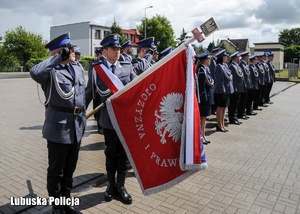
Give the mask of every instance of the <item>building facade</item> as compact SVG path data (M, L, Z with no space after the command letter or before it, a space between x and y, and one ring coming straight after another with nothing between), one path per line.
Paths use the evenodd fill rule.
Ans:
M104 37L110 34L110 27L93 24L88 21L84 22L63 25L55 26L50 27L50 40L51 40L60 35L66 32L70 32L70 35L72 43L75 43L80 50L81 54L85 56L95 56L95 50L100 47L100 43ZM139 41L139 37L140 33L136 29L128 30L122 29L122 33L132 42L133 46L137 47L136 43ZM138 51L134 47L134 54Z

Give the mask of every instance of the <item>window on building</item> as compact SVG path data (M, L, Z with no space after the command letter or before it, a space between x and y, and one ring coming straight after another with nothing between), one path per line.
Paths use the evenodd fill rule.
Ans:
M95 30L95 39L101 39L101 33L100 35L101 31L99 30Z
M104 37L105 37L110 34L110 31L104 31Z
M132 33L130 36L130 39L133 43L135 41L135 37Z

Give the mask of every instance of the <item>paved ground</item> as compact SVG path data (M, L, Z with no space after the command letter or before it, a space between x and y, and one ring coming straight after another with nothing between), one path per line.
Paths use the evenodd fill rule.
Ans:
M84 213L206 213L277 213L300 214L300 88L300 84L284 82L275 82L272 92L274 104L266 108L248 120L244 120L242 125L228 125L229 133L223 133L215 132L213 127L208 129L208 137L212 142L206 149L209 169L195 174L181 183L170 189L160 193L144 197L132 170L126 181L126 186L133 198L133 204L124 206L120 201L104 202L103 194L106 188L106 184L103 149L104 149L103 137L97 133L95 122L91 117L88 122L88 127L83 140L74 181L76 187L72 194L81 200L80 210ZM38 99L37 86L25 73L19 73L17 79L13 74L0 74L0 140L1 144L0 155L0 213L50 213L50 206L27 207L23 206L10 206L10 197L31 197L35 195L47 198L46 185L47 151L46 142L40 135L44 117L44 110ZM215 125L214 117L210 117L208 127Z

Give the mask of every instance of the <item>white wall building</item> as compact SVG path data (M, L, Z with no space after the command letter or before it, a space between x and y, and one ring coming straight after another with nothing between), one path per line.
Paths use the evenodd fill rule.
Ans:
M91 22L87 21L88 22L84 22L62 25L56 26L52 26L50 29L50 40L51 40L60 35L66 32L70 32L70 38L72 43L77 44L77 46L80 50L81 54L87 56L94 56L95 54L95 50L100 47L100 43L105 36L109 34L110 30L110 27L109 27L93 24Z

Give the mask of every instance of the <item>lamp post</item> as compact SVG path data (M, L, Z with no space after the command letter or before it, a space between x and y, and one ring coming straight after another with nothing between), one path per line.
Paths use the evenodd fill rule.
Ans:
M146 10L150 8L153 8L153 6L148 6L150 7L146 7L145 10L145 25L144 34L144 38L146 38Z

